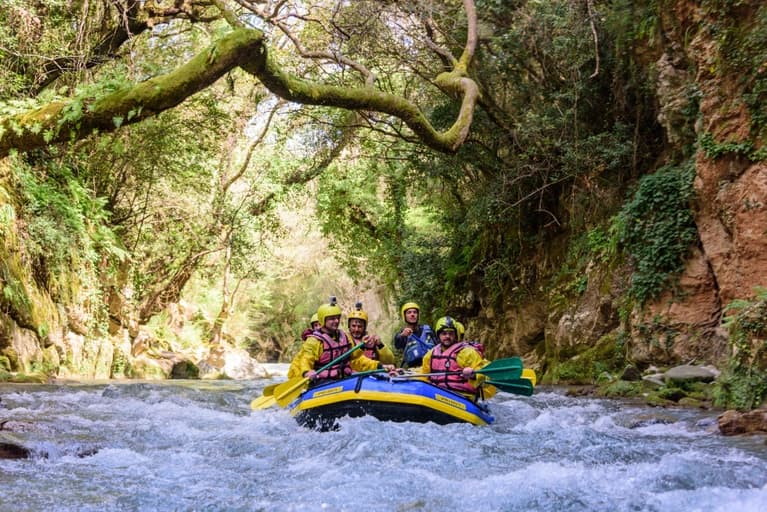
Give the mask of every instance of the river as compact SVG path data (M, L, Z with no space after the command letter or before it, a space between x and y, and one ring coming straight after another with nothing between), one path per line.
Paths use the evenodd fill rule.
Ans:
M0 512L9 511L411 511L647 511L764 512L767 508L767 448L764 437L725 438L716 432L716 413L685 409L652 409L609 400L566 397L561 389L541 389L531 398L500 393L489 402L497 421L489 426L388 423L369 418L343 420L339 431L323 433L302 429L283 408L251 412L249 403L263 388L284 378L255 381L178 381L77 383L40 385L0 384L0 423L34 453L30 460L0 460Z

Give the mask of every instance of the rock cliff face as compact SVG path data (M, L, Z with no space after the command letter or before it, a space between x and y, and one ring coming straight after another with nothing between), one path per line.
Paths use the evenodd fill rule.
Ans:
M631 267L601 268L597 263L587 268L588 286L576 300L562 307L540 282L541 293L530 302L521 306L506 304L506 315L482 313L476 324L488 326L475 334L486 339L499 340L493 349L503 354L523 354L528 363L546 371L549 362L560 361L595 346L603 336L623 334L627 359L641 365L669 365L692 361L723 365L732 354L728 332L723 326L728 304L737 299L753 299L758 288L767 286L767 164L764 157L764 125L753 116L764 116L767 61L763 35L767 33L767 9L759 2L740 2L734 7L727 3L682 1L664 3L659 22L660 44L645 51L645 65L654 70L659 124L663 127L669 153L680 152L698 142L694 160L695 171L693 212L699 240L690 250L684 270L675 286L651 303L633 309L621 319L621 300L628 283L619 276L631 275ZM763 342L754 337L752 345Z
M726 62L731 58L715 39L716 29L723 31L722 23L713 12L707 13L693 2L680 2L668 22L672 45L681 47L686 36L690 42L684 50L685 61L690 63L693 71L687 83L677 83L678 90L693 87L699 92L699 115L694 128L699 141L707 138L722 148L719 152L702 146L696 154L696 222L700 239L700 248L690 259L682 279L682 293L672 300L673 306L664 306L669 300L662 300L654 305L656 311L662 311L669 319L691 325L714 325L721 319L722 307L733 300L752 296L756 286L764 286L767 267L767 168L764 162L753 162L745 152L753 144L755 150L763 143L744 99L748 95L749 77L756 78L766 70L738 69L735 64ZM760 9L755 1L743 6L729 31L738 34L743 43L761 27L752 22ZM669 140L674 140L674 131L669 129ZM663 106L668 107L674 100L670 100Z
M745 100L752 92L754 81L764 77L766 69L752 69L748 58L736 59L735 55L750 55L749 42L765 29L764 7L757 2L743 2L726 23L712 7L708 12L696 2L679 2L663 22L669 42L657 64L660 71L658 88L663 110L681 111L687 106L677 100L686 91L694 90L699 98L699 112L694 126L695 136L699 143L695 159L695 219L700 243L692 252L675 293L668 293L647 308L649 315L682 333L683 337L673 343L680 347L673 355L676 362L689 358L719 362L728 356L725 331L721 327L725 307L734 300L753 298L757 288L767 283L767 165L753 156L763 144L760 125L756 123ZM684 56L676 61L690 64L687 80L680 79L678 67L667 73L673 59L666 55L682 51ZM683 128L667 125L669 142L678 141ZM723 33L735 38L731 48L723 47Z

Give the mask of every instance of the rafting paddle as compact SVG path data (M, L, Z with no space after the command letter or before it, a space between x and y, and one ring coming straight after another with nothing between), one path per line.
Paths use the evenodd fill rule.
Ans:
M499 359L494 361L482 368L474 371L478 374L483 374L489 377L500 380L511 380L521 378L523 371L523 363L520 357L511 357L513 358Z
M534 387L537 383L537 377L535 371L529 368L525 368L522 373L521 378L524 379L530 380Z
M494 361L482 368L475 370L475 373L482 374L494 379L504 381L514 381L523 377L523 365L522 360L518 357L511 357L513 358L499 359ZM456 375L463 372L458 371L454 372L415 373L407 375L396 376L391 379L395 380L401 380L414 379L431 376L450 375Z
M530 379L522 378L520 379L506 381L486 380L485 383L490 384L503 391L524 396L532 396L534 389L534 387Z
M267 386L263 389L262 394L263 396L253 399L250 404L252 410L263 409L269 408L276 405L276 401L273 396L274 390L280 383L276 383Z
M271 395L265 395L260 397L256 398L251 401L250 406L252 410L265 409L269 408L277 404L275 397Z
M275 387L273 391L273 398L280 407L285 407L301 394L305 386L309 383L310 379L306 377L295 377ZM316 373L320 373L347 358L356 350L364 346L364 343L360 343L316 371Z

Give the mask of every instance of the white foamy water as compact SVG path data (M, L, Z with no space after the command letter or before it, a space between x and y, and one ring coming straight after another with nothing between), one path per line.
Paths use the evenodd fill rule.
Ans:
M767 448L763 438L725 438L715 433L715 413L641 408L610 401L566 397L554 391L540 392L530 399L501 393L490 402L497 423L487 427L380 422L372 418L344 419L338 432L319 433L299 427L284 409L250 412L249 403L264 387L285 377L259 381L179 381L54 385L0 385L0 421L35 454L31 460L0 460L0 512L9 511L403 511L649 511L762 512L767 510Z

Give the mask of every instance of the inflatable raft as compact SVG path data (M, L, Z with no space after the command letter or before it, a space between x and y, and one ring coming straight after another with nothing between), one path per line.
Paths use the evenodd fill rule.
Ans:
M381 375L364 375L325 383L311 388L300 395L289 407L291 413L302 426L322 430L337 429L337 419L344 417L358 417L370 415L384 421L396 421L431 422L442 424L463 422L478 425L491 424L495 419L484 404L476 403L459 394L454 393L420 380L391 380Z

